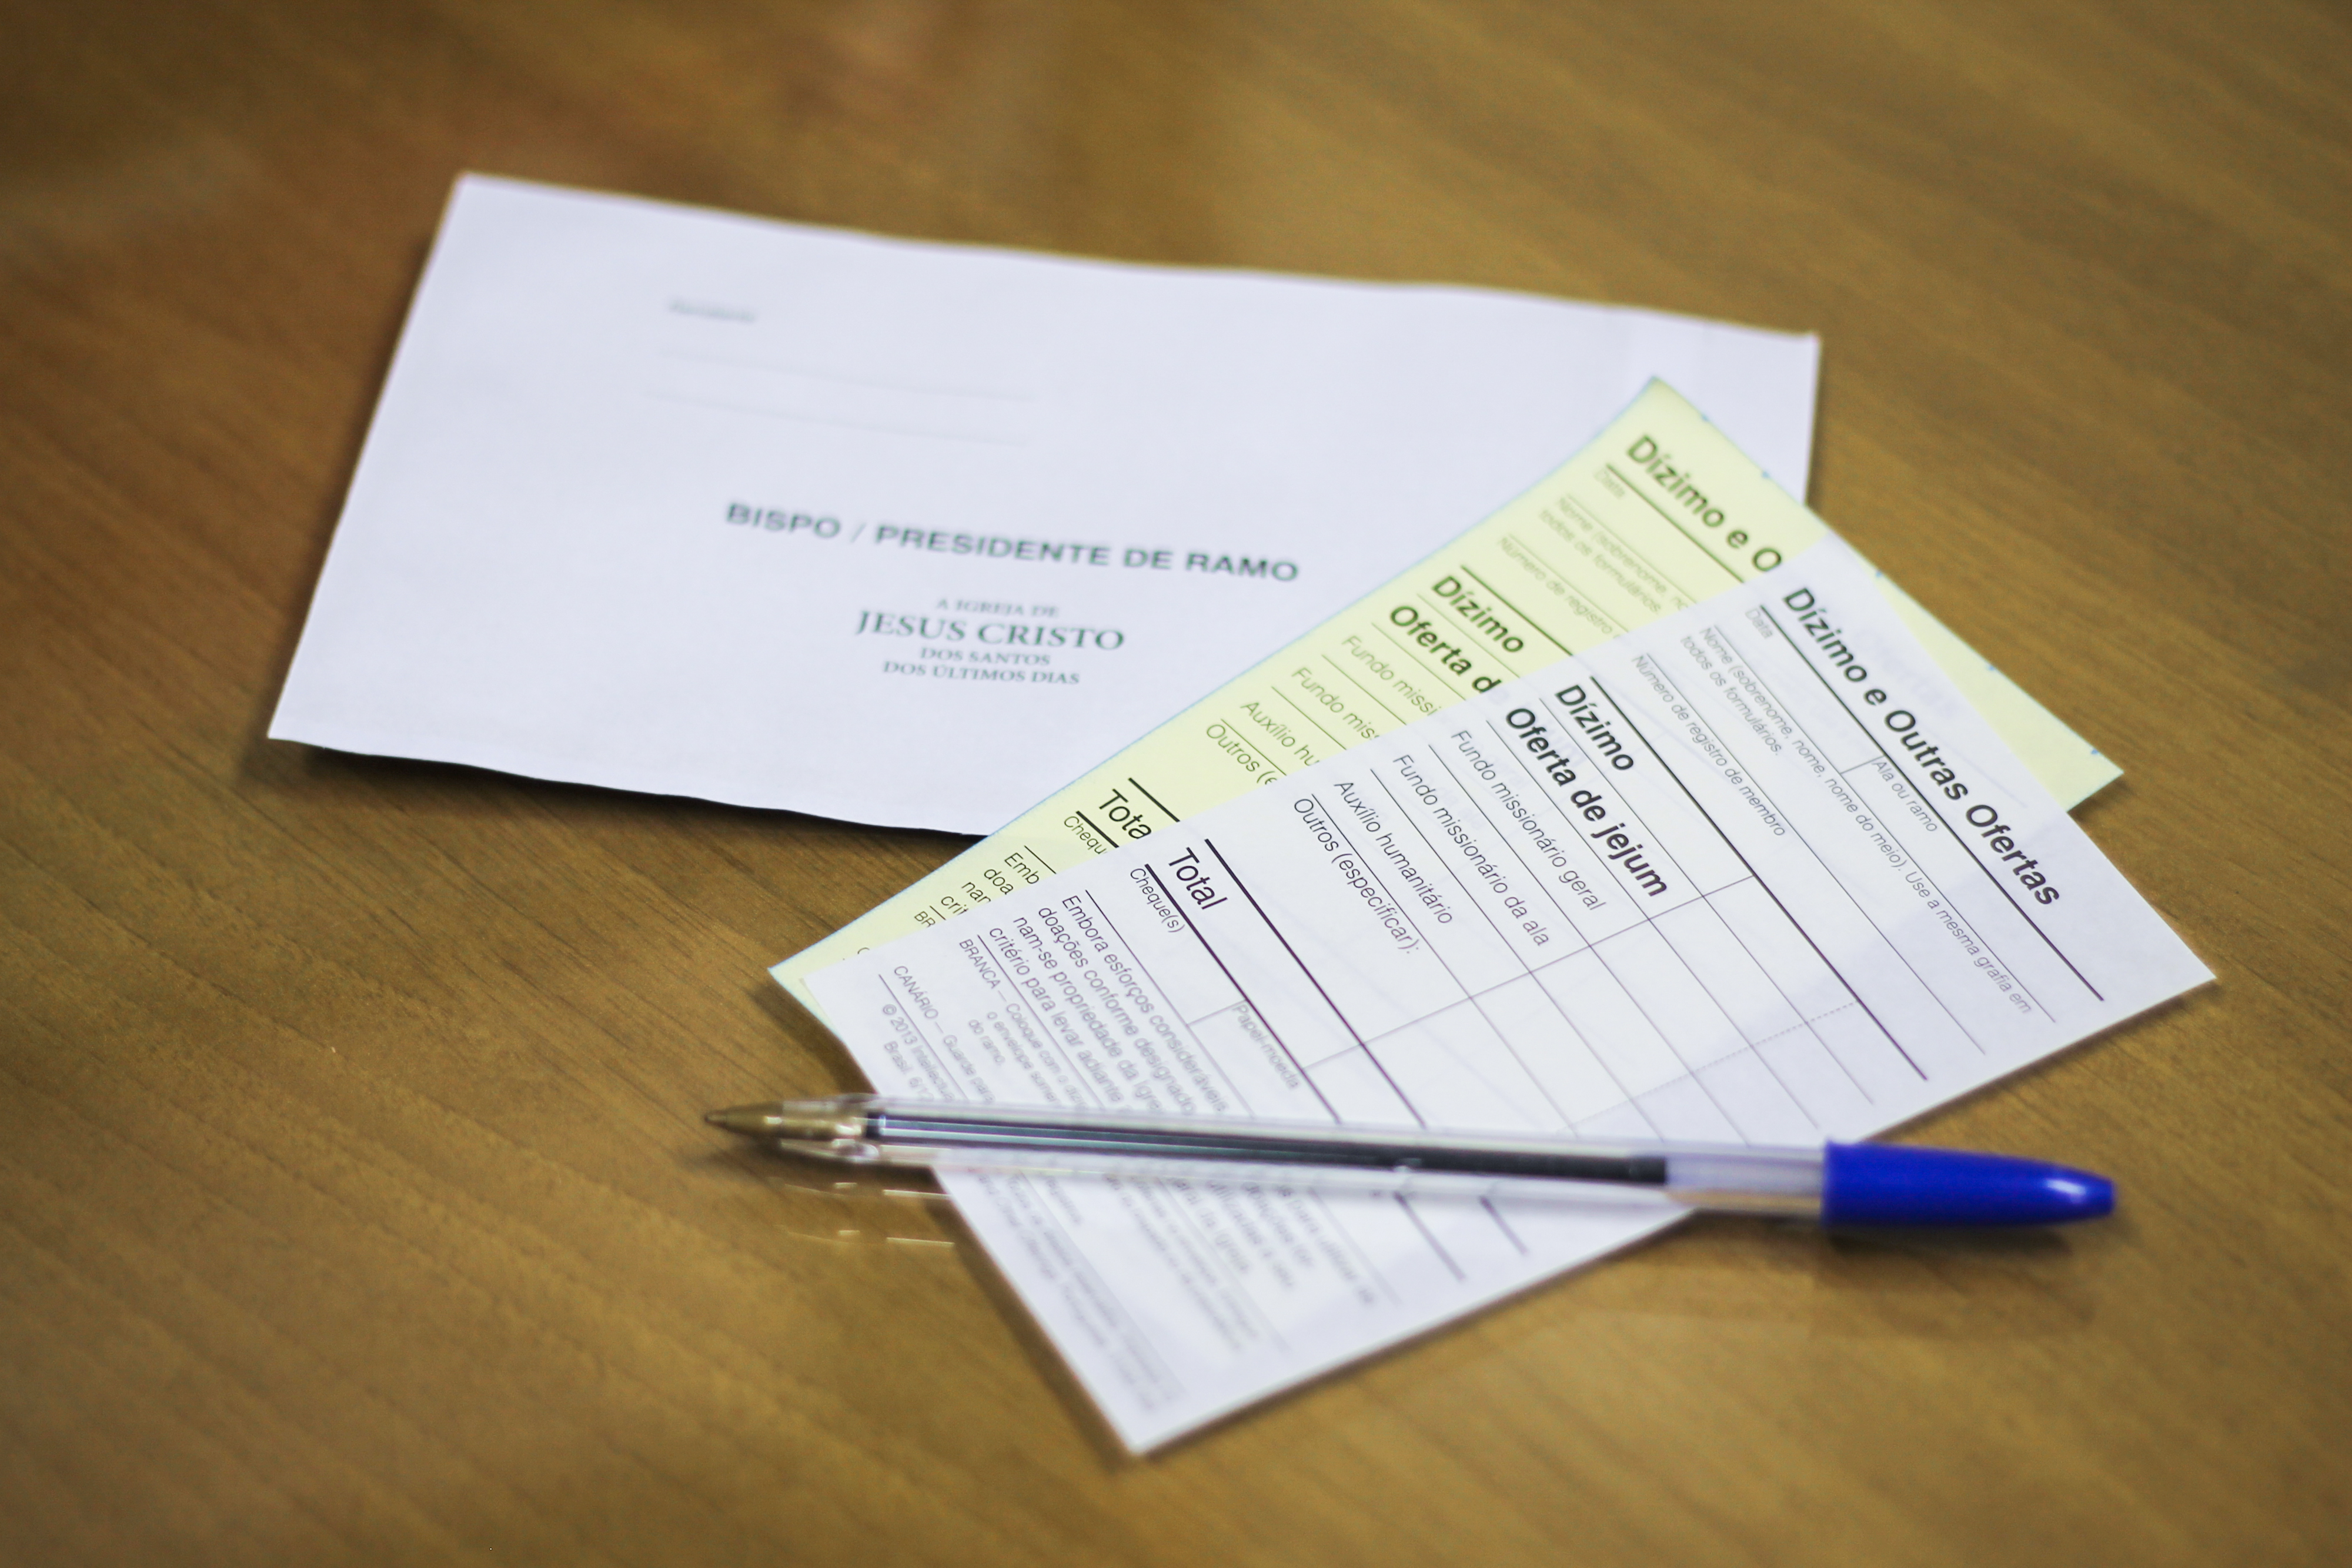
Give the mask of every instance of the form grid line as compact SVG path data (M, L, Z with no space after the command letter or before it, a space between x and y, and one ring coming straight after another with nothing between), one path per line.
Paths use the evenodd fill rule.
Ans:
M1723 734L1710 730L1717 744L1738 763L1749 783L1790 828L1790 831L1825 873L1831 874L1832 882L1856 913L1876 931L1890 951L1895 955L1951 1021L1982 1055L1986 1052L1985 1047L1933 989L1908 957L1894 943L1891 936L1878 920L1846 890L1843 879L1830 873L1827 862L1813 844L1812 839L1796 825L1791 815L1756 779L1754 770L1740 760L1730 740ZM1783 716L1816 752L1826 759L1829 751L1797 717L1790 707L1765 679L1762 674L1745 661L1741 661L1741 666L1780 709ZM1655 676L1674 691L1675 697L1696 712L1696 707L1683 692L1679 685L1660 670ZM1917 856L1906 848L1903 851L1916 869L1921 865ZM1988 938L1983 945L1998 956L1998 952ZM2038 1009L2042 1006L2028 989L2027 994ZM1886 824L1886 831L1891 840L1895 836L1891 824ZM2003 967L2013 974L2015 967L2003 959ZM2023 981L2019 980L2020 989L2026 989ZM1937 894L1943 894L1940 885L1937 884ZM1946 903L1951 902L1948 894L1945 894ZM1884 825L1883 812L1879 819ZM1841 772L1839 776L1842 779L1845 774Z

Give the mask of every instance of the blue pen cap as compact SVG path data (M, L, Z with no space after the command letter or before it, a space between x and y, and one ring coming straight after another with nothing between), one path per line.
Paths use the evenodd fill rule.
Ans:
M1824 1147L1822 1221L1824 1225L1929 1226L2009 1226L2050 1225L2105 1216L2114 1208L2114 1185L2105 1177L2056 1165L1972 1152L1871 1144L1832 1144Z

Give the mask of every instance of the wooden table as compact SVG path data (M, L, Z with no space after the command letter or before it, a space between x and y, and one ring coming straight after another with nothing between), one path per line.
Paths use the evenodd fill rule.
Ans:
M1533 0L8 0L0 36L0 1559L12 1563L2161 1563L2344 1562L2352 1550L2352 1282L2346 1266L2352 772L2352 22L2319 4L1538 4ZM2000 1241L1851 1240L1729 1222L1699 1226L1221 1427L1147 1463L1120 1458L954 1221L918 1202L793 1186L698 1124L708 1104L854 1082L841 1055L761 973L949 855L955 840L306 751L262 736L419 262L453 174L467 167L896 233L1126 257L1496 285L1823 333L1817 508L2129 771L2081 820L2220 973L2221 985L1935 1119L1934 1139L2052 1153L2117 1176L2127 1207L2111 1224Z

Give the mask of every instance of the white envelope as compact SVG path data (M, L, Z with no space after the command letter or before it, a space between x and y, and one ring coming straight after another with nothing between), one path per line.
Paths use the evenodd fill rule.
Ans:
M1454 287L1356 284L1079 261L858 235L468 175L458 183L389 375L270 734L322 746L893 825L983 832L1486 516L1576 449L1654 376L1669 378L1801 495L1814 410L1817 340L1656 314Z

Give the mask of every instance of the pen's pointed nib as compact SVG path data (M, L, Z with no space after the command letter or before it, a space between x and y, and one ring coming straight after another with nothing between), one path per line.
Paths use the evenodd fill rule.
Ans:
M783 1121L773 1105L748 1105L708 1112L703 1119L709 1124L742 1136L776 1138L783 1130Z

